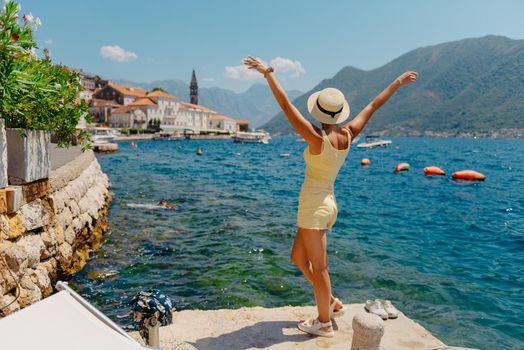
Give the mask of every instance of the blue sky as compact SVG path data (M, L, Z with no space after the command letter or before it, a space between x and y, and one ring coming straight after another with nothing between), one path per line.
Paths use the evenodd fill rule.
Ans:
M450 0L348 1L304 1L286 0L242 1L152 0L146 1L124 0L21 0L22 13L31 12L42 19L43 25L36 34L40 48L48 47L55 61L109 78L122 78L144 82L162 79L190 79L191 69L195 67L200 86L217 86L242 92L255 82L262 82L238 67L246 54L253 54L275 65L286 89L308 90L325 78L329 78L347 64L363 69L373 69L412 49L458 39L495 34L517 39L524 39L524 0Z

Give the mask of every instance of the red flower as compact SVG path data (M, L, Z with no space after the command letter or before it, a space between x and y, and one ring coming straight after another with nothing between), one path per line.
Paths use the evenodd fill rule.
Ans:
M13 33L11 36L12 40L14 41L18 41L19 39L19 35L17 33Z
M23 15L22 18L25 23L27 20L27 19L26 15Z

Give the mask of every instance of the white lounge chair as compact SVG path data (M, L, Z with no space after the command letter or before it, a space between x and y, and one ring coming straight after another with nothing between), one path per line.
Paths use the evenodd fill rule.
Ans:
M57 282L57 288L59 292L8 316L0 320L0 337L3 349L22 350L91 350L95 349L106 350L139 350L150 349L141 345L116 324L73 290L65 282Z

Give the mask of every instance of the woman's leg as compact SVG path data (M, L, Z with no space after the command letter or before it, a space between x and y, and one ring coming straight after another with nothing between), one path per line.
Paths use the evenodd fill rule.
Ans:
M305 229L299 228L297 234L302 236L301 238L305 249L306 255L311 265L311 274L309 275L312 281L318 312L318 317L320 322L329 322L330 320L329 309L331 297L331 287L327 262L327 251L326 253L327 244L325 230Z
M303 240L303 235L299 232L304 229L298 228L295 237L293 245L291 252L291 260L302 272L308 281L313 285L313 273L311 268L311 264L307 256Z
M306 278L311 284L313 287L313 273L310 261L308 259L303 240L304 240L303 234L298 233L302 230L299 228L296 234L291 252L291 259L294 264L299 268ZM343 305L336 303L335 310L342 309ZM334 300L335 299L333 295L331 295L330 300L330 305Z

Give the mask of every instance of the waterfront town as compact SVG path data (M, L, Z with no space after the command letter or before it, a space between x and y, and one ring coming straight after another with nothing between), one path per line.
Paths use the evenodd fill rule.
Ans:
M220 134L230 135L238 131L247 131L249 126L249 120L238 120L222 115L208 107L200 105L198 101L198 84L195 72L193 69L189 91L190 101L186 103L178 97L170 94L159 88L149 92L142 88L117 84L109 80L103 79L96 75L90 75L81 70L77 70L80 77L80 82L84 90L80 94L80 98L84 100L88 106L89 112L93 117L93 125L119 129L128 133L138 132L146 130L162 131L168 133L195 134L199 135Z

